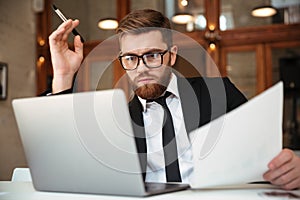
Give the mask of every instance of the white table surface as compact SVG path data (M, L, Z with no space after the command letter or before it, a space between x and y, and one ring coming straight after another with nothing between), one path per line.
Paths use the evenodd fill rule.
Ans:
M0 181L0 200L62 200L60 199L67 200L71 199L74 200L106 200L125 199L123 200L132 199L136 199L159 200L170 199L175 200L180 199L187 200L191 199L216 200L239 200L274 199L280 200L285 199L300 199L300 190L288 191L266 187L266 185L252 185L248 189L243 188L229 189L217 189L195 190L188 190L176 192L148 197L144 197L139 198L135 197L127 197L107 195L76 194L72 193L39 192L34 190L31 182L20 182ZM294 198L288 198L287 194L291 197L294 195ZM278 196L269 196L270 194L276 195Z

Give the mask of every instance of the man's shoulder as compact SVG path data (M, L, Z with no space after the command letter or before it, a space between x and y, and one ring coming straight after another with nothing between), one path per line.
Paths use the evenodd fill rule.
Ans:
M181 78L178 80L182 81L184 79L188 81L192 86L202 87L206 87L212 85L224 84L227 85L232 83L228 77L191 77L189 78Z
M211 93L216 93L216 95L220 95L219 93L225 90L226 94L230 96L232 94L239 94L236 96L240 96L244 98L242 99L246 99L242 96L244 96L234 84L228 77L194 77L190 78L180 78L179 81L182 82L188 82L189 84L197 94L200 93L205 94L209 92L211 96ZM185 84L179 83L179 84L183 85Z
M142 106L137 96L138 95L134 95L129 101L128 104L129 108L134 110L137 111L142 110Z
M227 77L187 77L189 78L184 78L191 82L202 82L209 81L214 82L222 80L223 81L227 81L230 79Z

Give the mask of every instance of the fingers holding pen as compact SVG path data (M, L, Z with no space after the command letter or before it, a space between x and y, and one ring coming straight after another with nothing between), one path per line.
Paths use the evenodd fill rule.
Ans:
M65 22L64 22L54 31L52 33L49 37L50 42L57 42L63 39L62 38L62 37L64 33L66 30L66 26L70 24L72 22L69 20Z
M63 32L62 39L63 41L67 41L69 35L73 30L74 29L79 25L79 20L75 19L77 20L70 20L70 19L66 21L68 22L65 27L65 32Z
M73 29L79 25L79 20L73 20L69 19L61 24L49 37L49 42L53 44L53 43L62 42L67 42L68 37L70 33L71 33Z

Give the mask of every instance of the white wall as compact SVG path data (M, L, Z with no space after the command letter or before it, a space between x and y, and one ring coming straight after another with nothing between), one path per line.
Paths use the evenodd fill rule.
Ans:
M0 0L0 62L8 63L8 95L7 100L0 101L0 180L8 180L10 179L13 168L18 167L26 166L26 161L24 155L11 104L12 99L22 97L35 96L36 89L35 66L35 17L32 8L32 0Z

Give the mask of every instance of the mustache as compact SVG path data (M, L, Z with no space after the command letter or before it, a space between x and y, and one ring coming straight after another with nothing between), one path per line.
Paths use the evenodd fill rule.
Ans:
M148 74L149 73L145 73L141 74L136 77L135 77L134 81L136 81L140 79L147 78L154 78L152 79L158 78L156 76Z

